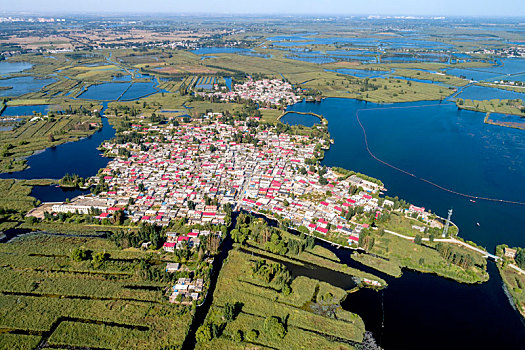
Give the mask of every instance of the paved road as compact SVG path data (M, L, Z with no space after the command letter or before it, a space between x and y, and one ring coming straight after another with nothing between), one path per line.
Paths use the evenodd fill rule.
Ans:
M444 242L462 245L468 249L474 250L475 251L486 256L490 257L495 260L499 260L501 258L497 256L492 254L491 254L486 251L459 240L452 238L442 239L438 238L433 240L436 242ZM414 237L403 235L393 231L387 230L384 231L386 232L402 238L410 240L414 240ZM423 241L429 241L429 238L422 238ZM524 270L519 269L522 271Z

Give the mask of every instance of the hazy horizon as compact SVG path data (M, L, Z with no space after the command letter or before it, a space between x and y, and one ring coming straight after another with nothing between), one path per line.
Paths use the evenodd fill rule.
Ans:
M94 0L90 1L68 0L49 0L44 2L37 0L19 0L15 2L4 0L0 0L1 9L0 14L18 13L37 14L144 14L183 15L284 15L355 16L369 15L392 16L419 16L432 17L436 16L459 17L525 17L525 3L514 0L488 1L465 0L461 1L448 0L434 1L406 0L391 1L383 0L370 0L366 2L350 0L327 0L322 2L311 0L268 0L263 3L255 3L233 0L224 0L220 2L211 0L198 0L191 2L177 3L165 0L151 0L147 2L135 0Z

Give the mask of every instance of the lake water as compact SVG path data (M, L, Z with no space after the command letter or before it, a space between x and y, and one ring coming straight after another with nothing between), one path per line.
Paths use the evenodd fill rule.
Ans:
M325 154L324 166L340 166L380 178L388 189L387 195L397 195L417 205L425 206L443 217L450 207L455 211L451 219L459 225L461 236L494 250L495 245L504 242L510 245L525 245L525 221L523 206L477 200L474 204L465 198L440 190L417 178L421 177L462 192L519 201L525 198L525 136L524 131L483 124L484 114L458 110L453 103L426 102L380 105L348 99L327 99L320 103L298 103L287 110L318 113L328 119L331 136L335 142ZM489 262L488 269L491 276L489 282L472 286L464 285L432 275L405 271L403 277L396 279L373 272L388 281L389 287L383 291L362 290L349 295L343 304L344 308L360 315L383 347L387 349L502 348L520 348L525 340L525 327L520 316L512 307L502 288L502 282L493 263ZM370 150L381 159L411 172L418 177L408 176L376 161L366 151L363 132L356 118L356 110L367 133ZM349 260L347 250L334 250L348 265L374 272ZM441 336L431 336L432 332L442 332Z
M525 93L516 92L508 90L500 89L496 88L473 85L464 89L461 93L456 96L457 98L470 99L482 100L499 99L525 99Z
M88 190L72 189L61 188L54 185L49 186L34 186L30 195L36 198L43 202L62 202L67 199L71 199L80 195L88 194L91 192Z
M95 175L99 169L105 167L111 159L103 157L97 148L102 142L111 138L115 135L115 130L108 122L106 118L102 118L103 128L92 135L86 138L76 142L71 142L46 149L42 152L28 157L27 162L29 168L19 172L0 174L0 178L33 179L49 178L56 179L62 178L66 173L77 174L83 178Z
M305 126L310 127L314 126L316 124L320 124L320 121L318 117L310 114L302 114L296 113L290 112L292 113L288 113L280 119L281 122L287 124L292 125L296 125L300 124Z
M493 81L497 80L520 81L525 81L525 59L515 58L510 58L506 59L502 59L499 66L495 66L475 68L455 68L447 70L447 74L459 76L464 76L468 79L479 81Z
M44 115L48 113L50 105L26 105L22 106L7 106L5 110L1 114L3 117L8 116L30 116L36 113L40 113Z
M6 90L0 90L0 97L11 96L15 97L32 92L38 91L46 86L56 81L53 79L37 79L33 77L29 76L23 77L17 77L0 80L0 86L8 87L12 87L12 89Z
M227 87L231 92L232 90L232 77L224 77L224 80Z
M7 60L2 60L4 61L0 61L0 75L6 75L8 74L21 72L28 69L32 68L32 64L25 62L11 62Z
M285 58L301 61L318 64L321 64L332 63L336 61L334 58L318 55L309 55L303 54L305 55L285 55Z
M137 82L132 84L129 88L122 96L119 100L126 101L134 100L156 93L155 84L152 82Z
M129 88L130 84L126 83L114 82L116 83L105 83L92 85L84 92L77 98L96 100L116 100Z
M503 242L513 245L525 246L525 218L523 214L524 206L479 200L474 203L468 199L439 189L419 179L420 177L462 193L521 202L525 197L525 186L521 186L525 179L525 135L523 131L483 124L484 114L470 111L458 110L454 103L423 102L388 105L379 105L348 99L327 99L320 103L299 103L287 109L292 111L311 112L322 115L328 119L329 130L336 143L325 153L324 166L339 166L364 173L380 179L384 182L391 196L397 195L415 204L428 208L442 216L446 216L448 209L453 208L454 212L452 219L460 228L460 235L493 250L496 245ZM356 110L361 110L360 117L367 134L370 148L376 156L417 176L413 177L395 170L373 159L366 150L362 130L356 118Z

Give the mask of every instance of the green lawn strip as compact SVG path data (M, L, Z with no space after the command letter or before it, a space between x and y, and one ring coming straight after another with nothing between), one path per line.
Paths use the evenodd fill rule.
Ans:
M509 267L508 265L502 266L502 264L498 262L497 266L500 274L505 284L507 290L511 295L515 305L517 309L524 318L525 316L525 275L520 273L514 269Z
M283 319L287 317L289 327L298 327L345 339L360 341L364 330L364 326L361 319L357 316L353 318L349 316L345 318L352 321L344 321L333 319L305 310L294 305L312 298L316 285L324 285L323 292L330 292L338 297L344 296L346 292L335 287L317 281L311 282L303 279L291 285L296 287L292 291L292 296L281 296L280 292L252 283L245 283L241 282L251 278L251 272L250 255L237 250L231 250L228 259L221 271L217 287L214 294L214 305L218 307L222 306L227 302L239 302L243 303L242 312L259 316L263 318L267 316L277 316ZM305 291L304 287L311 288Z
M391 260L387 260L380 258L367 254L363 254L355 252L351 255L352 259L370 267L394 277L400 277L402 274L401 268L398 262Z
M0 349L19 350L31 350L35 348L40 343L41 337L37 335L23 335L17 334L1 333L0 329Z
M462 247L451 244L455 250L464 254L470 254L474 260L474 263L482 267L479 267L474 265L467 270L458 266L448 262L434 249L428 246L415 244L414 242L393 235L385 234L382 236L374 235L375 243L371 251L371 253L399 262L400 266L422 272L431 273L465 283L477 283L487 281L489 276L486 270L486 261L481 255ZM425 243L434 247L436 243Z
M123 327L100 324L94 324L74 322L62 322L52 334L48 341L52 345L60 345L84 347L97 347L113 349L126 349L132 346L135 348L142 348L149 343L147 338L149 333L135 329L130 329Z

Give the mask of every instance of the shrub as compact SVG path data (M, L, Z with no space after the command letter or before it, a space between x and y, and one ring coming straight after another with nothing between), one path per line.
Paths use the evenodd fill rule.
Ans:
M271 317L266 318L264 322L264 329L271 337L278 338L279 338L283 339L287 332L283 324L279 318L274 316L269 316Z

